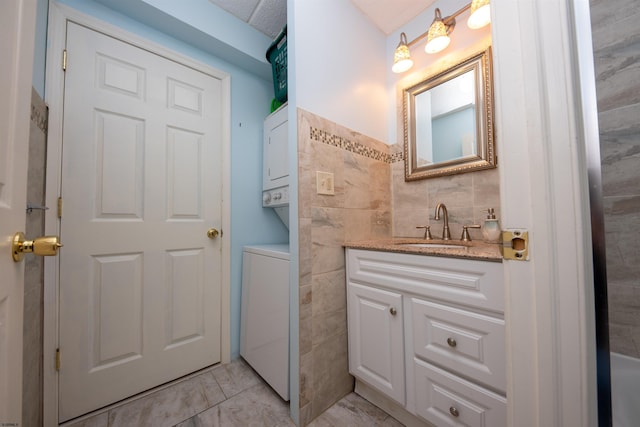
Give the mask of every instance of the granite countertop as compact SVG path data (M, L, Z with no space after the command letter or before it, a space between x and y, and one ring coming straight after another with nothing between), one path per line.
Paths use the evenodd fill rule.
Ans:
M447 241L436 239L432 240L428 240L412 238L392 238L388 239L357 241L348 241L342 245L347 248L393 252L411 254L459 258L498 262L502 262L502 256L499 244L486 243L482 241L476 241L466 242L454 239ZM463 247L425 247L407 246L410 244L460 245Z

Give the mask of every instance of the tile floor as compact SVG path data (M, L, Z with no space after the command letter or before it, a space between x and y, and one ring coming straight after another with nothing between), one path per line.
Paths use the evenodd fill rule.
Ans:
M289 407L241 358L225 365L219 365L183 379L160 389L129 400L81 419L64 424L64 427L122 427L126 426L181 427L291 427L296 426L289 417ZM403 425L381 410L355 394L351 393L331 407L309 425L309 427L360 427L383 426L399 427Z

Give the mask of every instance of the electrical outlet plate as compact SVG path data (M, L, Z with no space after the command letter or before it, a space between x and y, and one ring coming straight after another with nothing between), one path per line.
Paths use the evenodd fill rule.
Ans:
M333 173L327 172L316 171L317 194L326 195L335 195L334 184L334 177Z

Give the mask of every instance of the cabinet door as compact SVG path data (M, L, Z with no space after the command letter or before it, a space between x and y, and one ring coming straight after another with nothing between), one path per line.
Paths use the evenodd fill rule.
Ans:
M405 397L402 298L401 294L349 282L348 289L349 358L350 373L404 406Z

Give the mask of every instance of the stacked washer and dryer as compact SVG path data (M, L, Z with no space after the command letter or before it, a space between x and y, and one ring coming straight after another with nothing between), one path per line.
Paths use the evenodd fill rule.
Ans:
M240 354L253 368L285 401L289 401L289 244L273 244L249 246L243 247ZM265 119L264 127L263 174L263 207L273 208L288 229L289 219L289 190L287 112L287 103Z

